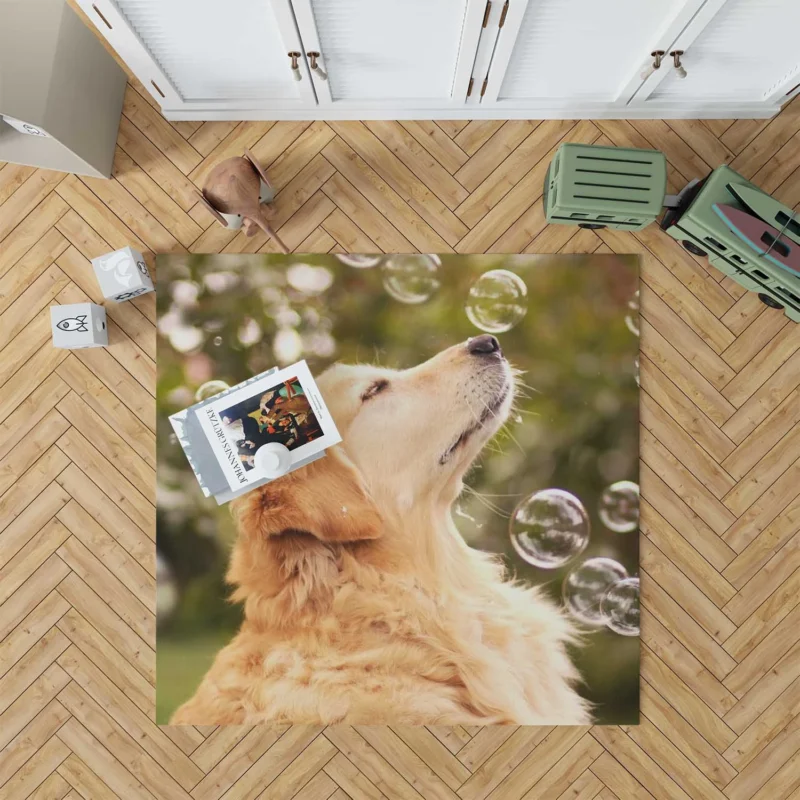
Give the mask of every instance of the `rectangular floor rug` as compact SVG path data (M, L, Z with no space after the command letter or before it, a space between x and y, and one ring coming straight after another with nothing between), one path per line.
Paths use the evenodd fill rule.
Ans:
M544 256L328 255L171 255L158 257L158 573L157 722L200 725L269 723L485 725L636 724L639 705L638 257L612 255ZM276 440L298 450L312 441L324 455L275 480L255 481L233 501L219 504L199 483L168 417L272 369L305 362L313 381L282 371L277 385L237 394L235 402L215 404L230 475L253 477L259 449ZM326 409L339 435L327 439Z

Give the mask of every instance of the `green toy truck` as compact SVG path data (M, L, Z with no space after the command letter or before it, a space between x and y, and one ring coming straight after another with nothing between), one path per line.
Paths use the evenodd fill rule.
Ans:
M792 210L782 206L728 166L720 166L703 179L691 181L678 196L666 195L666 161L664 155L657 151L574 144L563 144L547 170L543 199L547 222L597 229L606 227L624 230L640 230L655 220L667 206L659 226L693 255L708 258L711 264L747 289L756 292L765 305L783 310L790 319L800 323L800 272L796 267L800 248L800 222ZM746 220L745 232L730 222L731 217ZM739 195L749 199L746 206Z
M757 293L762 302L771 307L785 310L786 315L795 322L800 322L800 274L790 272L758 254L728 227L714 210L715 205L729 205L744 211L749 211L729 187L746 186L761 193L759 189L728 166L721 166L714 170L702 181L690 188L677 207L668 209L659 226L671 237L681 242L686 250L698 256L707 256L711 264L746 288Z

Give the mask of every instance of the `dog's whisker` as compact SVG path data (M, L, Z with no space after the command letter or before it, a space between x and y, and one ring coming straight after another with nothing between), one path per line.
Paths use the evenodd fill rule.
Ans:
M504 424L501 430L504 434L508 436L516 445L519 448L520 452L525 453L524 449L517 439L513 434L508 426L509 425Z
M483 398L479 398L481 402L492 417L497 417L497 415L496 410L492 409L486 402Z
M537 389L534 387L521 381L516 381L515 384L517 387L527 389L536 394L542 394L542 391Z
M464 489L471 494L483 505L488 509L499 516L507 519L511 517L498 505L488 500L479 492L473 488L465 485Z
M473 417L475 422L479 425L482 423L479 416L472 407L471 403L469 401L469 396L465 395L466 404L468 409L470 413Z
M515 444L519 448L520 452L525 453L524 449L516 438L511 432L508 426L504 423L501 427L499 432L501 432L508 436ZM493 417L497 416L496 411L491 408L482 398L481 401L484 405L486 409Z

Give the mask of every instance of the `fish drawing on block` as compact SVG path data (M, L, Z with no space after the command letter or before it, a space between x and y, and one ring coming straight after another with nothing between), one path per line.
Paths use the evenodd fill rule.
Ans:
M86 322L87 315L81 315L75 317L63 319L57 323L56 327L63 331L70 332L88 332L88 326Z
M747 244L757 253L779 267L796 275L800 275L800 246L787 237L781 235L780 231L758 218L730 205L724 204L713 204L712 208L734 234Z

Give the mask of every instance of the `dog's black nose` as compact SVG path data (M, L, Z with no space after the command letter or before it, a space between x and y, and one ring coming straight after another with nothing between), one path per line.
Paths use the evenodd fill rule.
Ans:
M495 336L485 334L469 339L467 343L467 349L470 354L479 356L495 354L502 355L502 351L499 342Z

